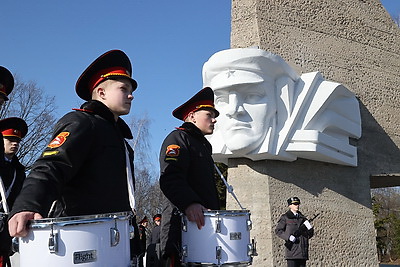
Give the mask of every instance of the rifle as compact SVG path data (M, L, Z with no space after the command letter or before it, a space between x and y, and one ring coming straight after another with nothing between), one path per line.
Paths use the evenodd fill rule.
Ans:
M307 227L303 222L297 230L292 234L296 239L304 233L306 233L308 231ZM290 250L292 247L294 243L288 240L285 242L285 246ZM319 215L319 213L315 215L314 216L314 217L308 220L310 223L316 219Z

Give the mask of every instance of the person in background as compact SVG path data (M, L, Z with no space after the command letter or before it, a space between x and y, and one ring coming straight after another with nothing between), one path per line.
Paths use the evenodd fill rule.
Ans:
M2 66L0 66L0 107L7 101L9 100L8 95L12 92L14 85L14 80L13 76L10 71L6 68Z
M81 107L64 115L56 124L52 139L35 163L25 181L22 189L14 204L9 221L9 231L11 236L23 237L29 234L27 224L29 220L47 217L60 217L128 212L135 211L133 151L126 140L133 138L130 128L120 117L129 113L132 105L133 93L137 87L137 83L131 76L132 70L131 63L127 55L122 50L111 50L102 55L86 68L77 81L75 88L77 95L86 101ZM137 224L134 216L132 225L137 233ZM55 200L54 211L49 210Z
M147 216L143 216L145 217L140 221L138 226L139 230L140 249L141 253L138 260L139 260L139 267L143 267L144 265L143 260L146 253L147 234L148 220Z
M215 210L221 209L214 176L214 162L212 158L212 148L205 136L213 133L215 122L219 113L214 107L214 95L211 88L206 87L172 112L173 116L185 122L165 138L160 151L160 187L167 200L163 207L160 238L163 262L163 266L180 266L181 238L181 212L186 215L188 220L196 223L199 230L204 226L205 221L203 212L210 209Z
M20 163L18 158L16 155L19 149L19 145L21 141L26 135L28 131L28 127L26 123L23 119L15 117L10 118L7 118L0 121L0 131L3 137L4 145L4 164L2 167L2 174L0 178L5 191L4 193L6 200L5 202L0 194L1 203L0 204L0 212L4 213L8 208L12 208L14 202L22 187L23 182L25 178L25 167ZM11 266L10 257L12 255L11 244L12 239L9 235L7 221L7 215L1 216L0 227L0 267Z
M160 230L161 218L162 218L161 214L157 214L153 216L153 221L155 226L152 229L149 241L149 244L155 244L160 243Z
M146 252L146 266L149 267L160 267L161 265L161 261L160 240L160 230L161 218L162 218L161 214L157 214L153 216L154 227L152 228Z
M287 267L306 267L306 262L309 258L309 239L313 237L314 233L314 228L304 215L299 211L300 201L299 197L290 197L287 201L289 209L286 213L281 216L277 224L275 231L276 235L284 240L285 240L285 257L287 261Z
M12 73L6 68L2 66L0 66L0 109L5 103L5 102L9 100L8 96L12 91L14 87L14 79ZM3 149L4 145L2 137L0 133L0 177L2 173L1 174L2 167L4 164L4 151Z

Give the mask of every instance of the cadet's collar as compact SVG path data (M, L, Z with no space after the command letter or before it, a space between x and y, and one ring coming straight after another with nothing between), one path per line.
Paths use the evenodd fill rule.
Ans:
M204 136L199 128L194 124L190 122L184 122L180 128L182 128L187 131L200 136L204 137Z
M211 145L199 128L194 124L190 122L185 122L177 129L181 129L188 132L193 136L200 140L201 140L201 142L205 144L207 148L210 152L211 154L212 149Z
M81 105L80 110L88 112L92 112L102 117L107 120L112 122L115 123L115 120L114 115L106 105L99 101L95 100L90 100ZM120 118L119 117L116 123L122 133L124 138L131 139L133 138L131 131L128 125Z

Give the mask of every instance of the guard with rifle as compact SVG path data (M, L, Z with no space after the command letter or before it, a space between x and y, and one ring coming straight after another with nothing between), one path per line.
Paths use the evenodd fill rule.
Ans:
M299 197L292 197L287 200L289 209L286 213L281 216L277 224L275 231L276 235L284 240L285 240L285 257L288 267L306 267L306 262L309 258L309 240L314 234L314 229L311 223L319 214L315 215L313 219L308 219L299 211L300 201Z

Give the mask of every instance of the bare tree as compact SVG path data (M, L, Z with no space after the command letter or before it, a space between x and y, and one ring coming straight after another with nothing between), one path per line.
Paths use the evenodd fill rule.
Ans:
M0 118L17 117L24 119L28 126L28 131L27 135L21 142L19 151L17 155L24 166L29 170L44 148L50 137L56 120L53 114L56 108L55 106L54 97L46 96L41 88L38 87L34 81L23 82L16 75L14 89L9 96L9 100L0 110Z
M400 190L397 186L392 188L381 188L372 190L373 202L373 210L375 218L375 225L377 236L376 235L378 253L379 259L383 262L389 261L390 262L400 258L400 209L398 208L400 205Z
M131 144L135 152L135 177L136 185L135 196L138 220L146 216L151 217L157 213L161 213L162 205L164 197L159 187L158 179L159 175L159 171L154 171L157 169L151 161L149 156L150 148L150 136L149 129L150 121L145 114L140 119L133 117L131 119L130 126L134 137Z

